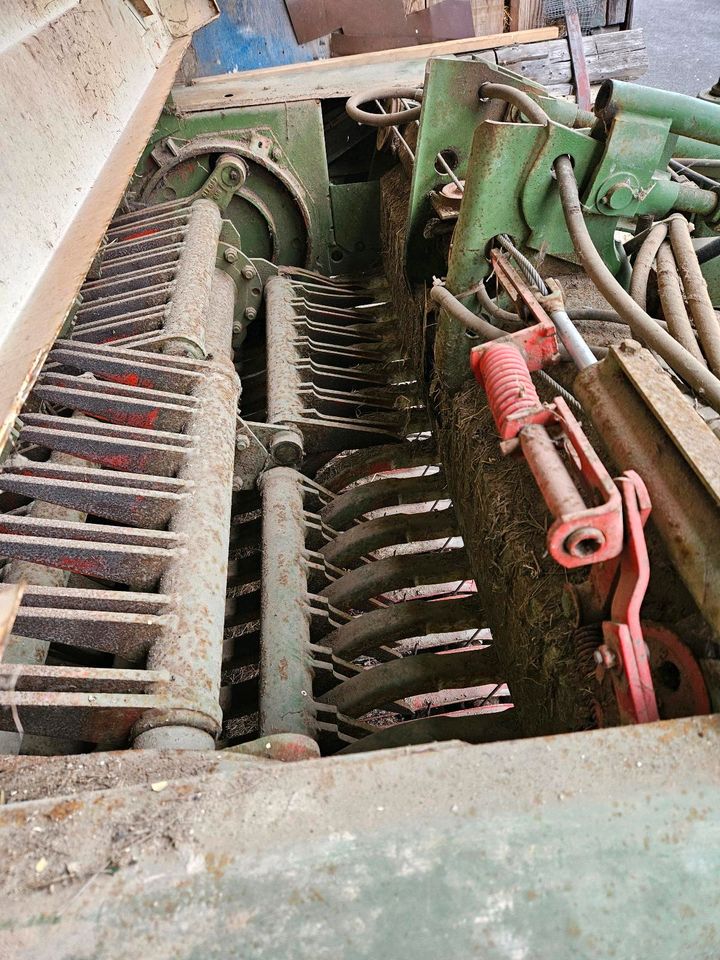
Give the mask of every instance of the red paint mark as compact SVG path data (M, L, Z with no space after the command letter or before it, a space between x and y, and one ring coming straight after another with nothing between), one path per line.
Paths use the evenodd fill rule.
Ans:
M124 418L122 422L129 426L148 429L153 429L159 415L159 410L154 409L146 413L141 413L129 414ZM115 422L121 422L120 420Z
M159 232L155 227L154 229L147 229L139 231L138 232L126 235L123 239L123 243L125 241L135 240L144 237L153 235Z

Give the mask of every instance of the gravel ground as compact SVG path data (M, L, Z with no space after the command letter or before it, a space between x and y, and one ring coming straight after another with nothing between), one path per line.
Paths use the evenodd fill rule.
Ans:
M668 89L694 96L710 87L720 77L720 2L716 0L635 0L634 26L644 28L650 63L650 70L639 82L649 86Z

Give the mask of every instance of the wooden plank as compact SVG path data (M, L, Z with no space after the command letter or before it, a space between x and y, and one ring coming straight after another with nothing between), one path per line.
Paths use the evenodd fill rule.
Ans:
M545 22L543 0L510 0L510 30L514 31L539 28L543 26Z
M346 98L361 90L379 86L396 87L400 86L417 87L423 85L427 60L414 60L355 65L349 69L343 66L348 56L329 61L335 65L335 70L318 74L284 73L267 82L250 81L245 83L241 74L236 75L234 84L219 88L178 86L173 93L175 108L181 113L265 104L282 103L314 99ZM480 54L495 59L493 50Z
M340 62L345 68L349 66L418 59L426 60L433 57L480 51L515 44L523 44L556 39L559 35L558 27L546 27L537 29L494 34L486 36L418 45L344 57L342 61L318 60L303 64L289 64L215 77L203 77L193 81L193 86L231 84L239 79L245 81L253 79L270 82L277 76L287 72L299 70L316 73L333 71Z
M607 0L606 26L623 24L626 16L627 8L627 0Z
M504 0L472 0L472 13L475 30L475 35L480 36L502 33L505 19L505 9Z
M583 37L583 41L590 82L597 83L606 78L627 79L638 79L648 70L648 56L642 29L630 31L610 32ZM567 41L563 40L498 49L496 54L498 63L529 79L554 89L572 82L572 67Z

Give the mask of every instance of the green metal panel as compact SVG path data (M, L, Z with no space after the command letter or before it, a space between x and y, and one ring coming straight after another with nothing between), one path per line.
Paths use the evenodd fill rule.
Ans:
M470 747L455 743L296 763L216 757L216 772L175 779L164 770L159 792L146 783L49 800L0 807L0 847L6 868L0 881L5 897L0 932L0 953L16 960L151 957L157 960L370 958L480 957L484 960L716 960L720 950L720 719L709 717ZM43 876L65 875L65 862L72 859L75 876L49 888L35 870L41 855L48 861ZM53 845L43 842L43 831L52 824ZM83 758L83 764L96 765L101 756Z
M243 193L231 202L227 214L241 234L244 252L251 257L260 257L280 263L299 264L326 271L331 267L332 222L321 110L318 100L304 101L176 115L170 104L163 113L154 134L139 163L132 185L137 190L147 189L148 178L157 168L156 158L171 157L192 141L236 144L237 151L252 164L247 187L256 187L258 202L243 201ZM199 189L209 173L206 154L178 165L161 186L172 191L171 196L187 196ZM275 225L269 238L266 224L269 216ZM168 199L168 195L159 192L155 200ZM276 244L275 257L269 245L270 240Z
M379 181L371 180L353 183L330 184L330 196L332 211L335 244L330 254L334 272L361 271L377 263L381 253L380 232L380 190Z

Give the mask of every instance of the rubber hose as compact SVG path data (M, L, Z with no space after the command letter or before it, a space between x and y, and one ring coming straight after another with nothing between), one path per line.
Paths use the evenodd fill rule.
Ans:
M667 319L669 331L676 340L704 364L704 359L688 316L675 260L670 243L666 240L660 245L656 259L658 290L664 314Z
M562 206L568 230L583 267L605 298L630 327L635 336L654 350L680 375L696 390L704 395L706 400L715 410L720 411L720 381L686 350L682 347L639 306L618 282L605 264L595 247L584 220L572 163L569 157L563 156L556 159L554 164Z
M669 235L670 241L684 289L690 312L693 318L700 342L710 370L716 375L720 374L720 327L692 242L688 220L677 214L669 219Z
M646 311L647 299L647 289L650 271L659 249L667 235L668 229L666 223L657 223L650 229L638 252L634 261L629 291L632 298L642 309Z
M391 89L385 86L359 92L348 99L345 106L346 112L351 119L361 124L377 127L387 127L407 123L419 118L421 111L420 106L392 113L379 114L361 110L360 105L375 100L408 98L415 100L420 98L422 93L420 89L407 87Z
M549 124L550 119L547 113L526 93L509 85L497 83L488 82L482 84L479 89L478 94L481 99L497 99L505 101L513 106L533 123L545 126Z

